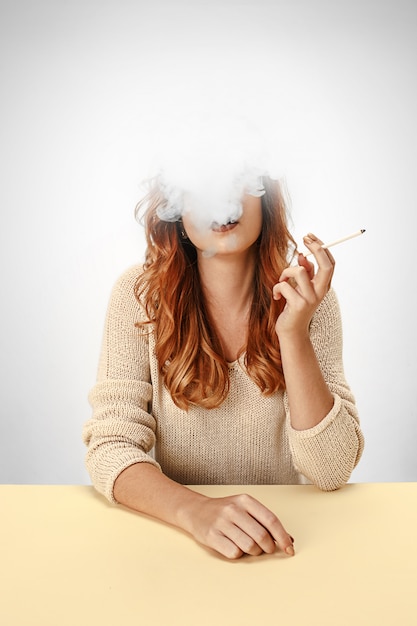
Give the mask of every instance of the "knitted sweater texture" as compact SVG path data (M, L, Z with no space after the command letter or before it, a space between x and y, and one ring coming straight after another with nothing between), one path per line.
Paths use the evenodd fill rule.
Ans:
M141 266L134 266L122 275L113 289L107 313L96 386L90 392L89 399L93 412L82 433L87 449L86 464L94 486L110 500L114 502L113 489L115 480L124 469L137 462L147 462L156 465L169 477L182 484L292 484L311 482L324 490L334 490L347 482L362 453L363 440L353 395L345 379L342 360L342 331L339 305L334 291L330 290L316 312L310 326L310 337L324 377L334 397L333 407L320 423L311 429L299 431L292 428L286 393L281 391L265 397L246 373L243 357L229 365L230 392L220 407L209 409L193 406L187 411L177 408L164 384L155 355L153 333L135 328L135 322L144 319L144 311L134 295L134 285L141 270Z

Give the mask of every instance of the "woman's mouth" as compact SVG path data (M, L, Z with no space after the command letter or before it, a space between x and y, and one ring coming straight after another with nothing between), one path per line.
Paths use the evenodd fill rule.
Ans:
M229 220L228 222L224 224L220 224L216 222L212 222L211 229L212 231L221 233L224 232L228 232L232 230L238 225L238 221L233 220Z

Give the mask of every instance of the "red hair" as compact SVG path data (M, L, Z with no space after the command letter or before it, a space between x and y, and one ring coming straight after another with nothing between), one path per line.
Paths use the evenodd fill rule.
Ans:
M147 243L147 249L144 270L135 284L135 295L144 305L149 321L137 323L141 326L151 323L154 329L156 354L160 371L176 405L185 410L192 404L208 408L219 407L229 392L228 364L222 352L221 344L208 315L199 278L196 249L190 241L182 239L178 223L159 220L156 210L167 202L156 185L137 206L136 213L145 207L143 218ZM278 339L275 330L276 320L285 303L272 299L272 289L297 246L288 229L286 205L279 184L266 177L263 180L265 192L261 199L263 220L261 233L256 243L258 257L255 270L253 300L250 313L248 338L244 357L248 374L264 394L268 395L285 386Z

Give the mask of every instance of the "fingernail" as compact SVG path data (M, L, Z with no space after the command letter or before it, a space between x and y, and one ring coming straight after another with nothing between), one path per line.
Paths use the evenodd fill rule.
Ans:
M295 554L294 548L292 546L288 546L285 550L286 554L291 555L289 556L294 556Z
M309 244L313 243L313 240L308 236L306 236L303 238L304 242Z

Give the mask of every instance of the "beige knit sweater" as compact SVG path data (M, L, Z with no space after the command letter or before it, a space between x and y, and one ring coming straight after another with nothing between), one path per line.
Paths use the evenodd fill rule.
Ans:
M353 396L345 380L342 361L342 333L339 307L334 291L330 291L321 304L311 323L310 334L323 374L334 397L334 406L328 415L313 429L297 431L291 427L286 393L278 392L265 397L247 374L242 359L230 364L230 392L220 408L208 409L193 406L187 412L176 407L159 374L152 333L145 333L133 325L145 315L134 295L133 287L141 267L135 266L126 272L117 282L112 293L107 314L97 381L89 396L94 415L84 426L83 439L88 448L86 462L94 487L113 502L113 485L118 475L130 465L139 462L148 462L156 465L168 476L182 484L293 484L311 481L324 490L335 490L348 480L362 453L363 443Z

